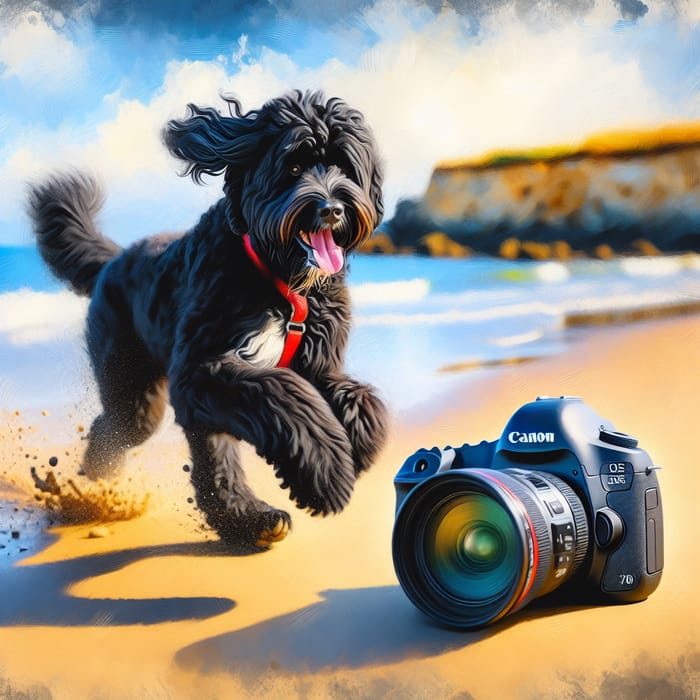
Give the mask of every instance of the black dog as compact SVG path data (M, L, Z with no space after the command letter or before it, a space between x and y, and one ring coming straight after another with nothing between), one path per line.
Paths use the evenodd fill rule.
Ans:
M344 283L346 254L370 236L382 218L381 171L373 138L360 113L339 100L297 91L267 102L261 109L243 113L237 99L225 98L236 114L222 117L215 109L190 106L187 119L169 122L163 134L169 151L187 163L186 173L200 184L203 174L225 174L224 195L186 235L150 237L124 250L98 232L93 221L102 199L97 183L82 174L62 174L30 189L29 207L42 256L54 273L80 294L92 296L87 322L87 344L104 411L91 425L83 468L88 476L99 478L114 470L127 450L149 438L161 420L168 396L190 444L197 501L209 524L230 544L265 547L287 535L290 515L257 499L244 480L236 440L248 441L273 467L297 505L316 515L340 511L350 498L356 476L369 467L385 439L386 411L372 389L349 378L342 370L349 330L350 298Z

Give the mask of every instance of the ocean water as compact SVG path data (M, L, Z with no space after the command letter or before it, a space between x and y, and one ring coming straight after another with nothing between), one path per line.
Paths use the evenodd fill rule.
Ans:
M351 272L355 317L349 364L359 375L371 378L386 392L396 407L421 410L430 407L459 382L494 371L488 365L520 358L533 358L558 353L582 333L567 326L566 319L573 315L612 310L627 311L700 300L700 255L657 258L628 258L609 261L581 260L566 262L508 261L484 257L461 260L365 257L357 260Z
M436 405L458 381L490 371L485 365L518 358L538 357L562 351L575 335L566 325L567 316L599 310L627 310L700 300L700 255L656 258L622 258L610 261L578 260L567 262L508 261L486 257L457 260L402 256L354 256L350 261L348 279L353 300L353 327L346 365L351 374L377 385L395 411L410 412ZM0 408L94 401L94 391L82 343L82 330L87 301L70 293L50 276L34 248L0 248Z

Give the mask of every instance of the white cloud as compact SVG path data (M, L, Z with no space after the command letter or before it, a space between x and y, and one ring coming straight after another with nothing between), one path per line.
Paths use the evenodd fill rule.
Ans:
M688 18L692 23L700 22L700 2L697 0L679 0L679 8Z
M114 212L135 207L136 220L131 227L124 226L123 241L149 233L139 225L138 215L149 214L156 229L178 229L192 221L191 209L207 207L220 191L216 187L200 188L177 177L178 163L169 156L161 141L160 133L168 119L184 115L186 103L220 104L219 92L227 80L225 69L216 63L186 61L169 63L162 85L148 103L122 98L118 91L105 96L105 103L112 106L115 116L101 123L77 128L64 125L52 131L28 127L0 167L0 188L4 194L0 201L0 221L13 221L23 210L26 183L44 176L53 170L74 167L90 170L105 183L108 197L104 215L107 221ZM186 219L177 221L176 214L184 210ZM157 221L159 212L165 212L164 222ZM25 220L19 227L24 231L29 229Z
M24 289L0 295L0 340L15 345L24 345L40 342L46 342L69 336L78 336L82 331L88 303L87 299L77 296L66 290L56 293L37 292Z
M248 39L248 35L243 34L239 37L238 44L238 48L232 53L231 58L235 65L242 65L243 60L248 52L247 45Z
M50 26L39 12L31 11L20 16L18 20L0 29L0 79L14 77L29 87L49 93L76 89L82 82L86 74L86 60L80 50L68 39Z
M217 62L186 61L169 63L161 87L147 105L137 100L123 100L119 103L115 117L97 126L97 139L86 145L79 159L86 163L97 164L107 180L127 180L138 174L164 174L173 170L173 164L161 142L160 133L169 118L184 115L186 103L220 104L218 93L227 80L225 68Z
M429 19L403 16L396 4L377 5L367 17L381 40L353 66L334 59L313 70L298 70L285 56L266 54L230 81L247 102L270 94L260 86L325 88L328 94L339 94L364 111L374 130L387 163L386 195L390 208L400 196L421 194L436 162L443 159L477 155L492 149L577 142L596 130L618 127L651 125L678 118L677 105L664 103L647 81L636 58L619 58L606 48L619 37L604 10L574 25L536 31L513 17L511 11L490 16L479 37L464 39L460 17L448 9Z
M699 19L690 11L674 24L663 11L652 9L644 19L644 41L625 43L613 5L600 2L592 12L577 21L535 28L517 19L512 9L484 17L478 37L465 36L462 17L447 9L437 15L387 0L367 10L364 20L380 39L353 63L332 59L314 68L302 68L286 55L263 47L254 59L244 38L238 44L240 59L169 62L161 85L148 101L126 100L117 92L105 97L114 109L113 116L84 134L65 130L28 135L13 151L4 168L0 165L0 184L6 197L20 190L17 181L62 162L95 169L105 179L109 196L106 217L139 202L133 217L147 215L143 228L122 234L127 237L145 234L152 220L171 228L180 214L186 223L221 192L219 182L202 189L174 176L179 164L167 154L160 140L160 131L169 118L183 116L188 102L225 108L219 97L220 91L237 94L246 109L258 107L266 100L290 88L323 88L328 95L339 95L364 112L372 126L387 165L386 194L389 215L398 197L421 194L437 160L477 155L493 149L577 142L600 129L649 126L662 122L698 118L699 100L671 101L642 69L657 53L670 47L668 34L680 25L691 29ZM30 31L49 32L53 42L63 40L37 17ZM47 51L34 60L47 63L53 51ZM20 70L19 49L15 49L14 67ZM10 196L5 212L18 201Z
M17 228L26 235L15 236L16 240L5 241L0 238L0 246L16 243L27 243L28 225L24 220L21 224L18 219L23 216L25 199L25 188L27 182L45 175L52 170L64 168L77 164L76 156L82 148L82 135L68 128L64 127L53 132L37 129L27 129L20 140L15 143L13 149L8 149L8 155L5 161L0 163L0 222L17 222Z

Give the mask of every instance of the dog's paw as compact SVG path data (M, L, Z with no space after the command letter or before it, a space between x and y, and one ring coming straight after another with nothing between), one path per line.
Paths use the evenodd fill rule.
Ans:
M291 518L287 512L279 510L270 510L265 515L269 516L266 520L268 521L259 532L258 537L255 543L258 547L265 549L269 548L272 544L284 540L291 529Z
M291 529L291 516L285 511L270 507L266 509L253 511L237 515L229 514L225 521L214 525L223 542L232 547L244 551L263 551L269 549L274 543L279 542L285 538Z
M354 469L357 475L368 469L385 443L389 419L387 410L373 387L361 384L349 379L337 383L331 399L335 413L346 430L353 449Z
M349 501L353 491L355 476L349 452L336 455L336 460L331 463L332 467L324 468L318 464L313 468L303 469L304 478L295 479L293 484L283 479L282 488L289 487L290 497L295 502L298 508L307 510L312 516L321 515L325 516L342 511Z
M276 476L280 479L282 488L289 489L290 498L299 508L306 509L313 515L326 515L339 512L346 506L351 497L356 476L353 465L353 450L346 431L333 414L328 403L319 400L310 405L299 403L285 415L286 423L283 438L276 440L275 447L266 454L262 449L258 451L274 468Z
M349 501L352 493L352 486L348 491L344 490L332 489L333 493L315 494L300 494L296 492L290 493L290 497L296 502L298 508L307 510L310 515L315 516L319 515L326 516L332 514L336 514L343 510Z

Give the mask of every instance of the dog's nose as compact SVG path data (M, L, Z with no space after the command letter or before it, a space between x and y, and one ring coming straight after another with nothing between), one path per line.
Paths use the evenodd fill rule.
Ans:
M342 219L344 212L344 205L340 202L335 201L331 202L322 202L317 210L317 214L320 220L324 223L330 225L336 224Z

